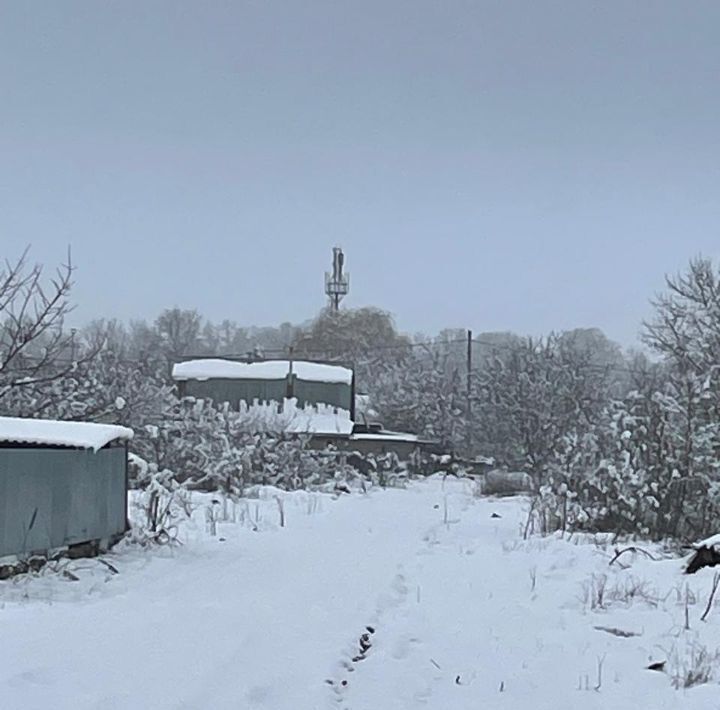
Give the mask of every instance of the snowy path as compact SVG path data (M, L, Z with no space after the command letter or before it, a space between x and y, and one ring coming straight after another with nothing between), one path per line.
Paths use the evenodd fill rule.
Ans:
M472 496L467 483L433 481L402 491L392 490L339 498L299 494L286 499L287 527L271 524L275 501L258 503L260 533L238 523L221 525L221 539L208 536L199 525L183 548L152 555L128 551L113 558L121 574L99 573L97 563L78 568L79 583L48 577L0 584L2 651L0 657L0 707L13 709L260 708L271 710L352 710L515 708L634 708L720 708L716 685L674 692L666 675L644 670L682 613L678 607L607 610L602 617L584 610L579 583L608 564L601 552L557 541L518 542L522 502L478 500ZM642 636L625 640L593 629L597 624L634 626ZM351 663L367 624L374 629L366 659ZM676 585L677 563L661 563L651 572ZM598 690L598 659L603 659L602 681Z

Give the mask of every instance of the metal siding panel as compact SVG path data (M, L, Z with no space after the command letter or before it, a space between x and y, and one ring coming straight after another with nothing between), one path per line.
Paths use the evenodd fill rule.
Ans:
M286 397L286 380L267 380L245 379L241 380L223 379L212 379L205 381L190 380L186 384L186 392L188 396L210 399L215 402L230 402L235 409L241 400L251 405L255 399L261 402L274 401L280 402ZM300 406L325 404L351 411L352 406L352 386L344 383L329 383L301 380L296 377L294 381L294 394Z
M251 405L255 399L261 402L270 401L282 401L286 394L286 380L254 380L212 379L205 381L196 381L192 380L187 382L186 391L187 395L192 397L209 399L215 402L230 402L235 409L241 400Z
M45 453L29 449L15 450L10 449L0 451L2 459L1 473L6 482L2 510L4 520L1 528L0 554L23 554L38 550L44 550L51 546L52 520L52 495L49 483L51 471L46 471L47 461L36 453Z
M78 450L46 449L0 449L0 555L23 554L36 550L43 550L96 539L105 539L124 531L126 514L125 469L125 447L114 447L97 452ZM31 530L29 524L34 514L35 520Z
M51 538L57 547L65 542L59 543L56 541L66 541L68 533L70 514L72 502L72 478L68 475L62 474L56 476L52 483L52 531Z
M110 536L125 532L127 513L126 481L125 476L126 455L125 448L118 447L98 452L107 455L108 489L108 512L107 531Z
M343 383L328 383L297 380L295 384L295 392L301 405L308 404L314 405L321 404L326 404L344 409L349 411L351 403L351 386Z
M282 402L287 394L287 380L282 380L280 381L266 381L266 401L273 401Z
M6 475L7 463L4 458L0 456L0 556L7 554L4 550L7 537L6 528L8 517L7 511L8 505L8 476Z
M70 468L64 473L72 479L72 490L71 503L72 515L68 517L67 544L95 539L103 537L102 514L100 502L102 497L99 476L95 465L88 458L96 455L89 451L72 451L74 455L70 461Z

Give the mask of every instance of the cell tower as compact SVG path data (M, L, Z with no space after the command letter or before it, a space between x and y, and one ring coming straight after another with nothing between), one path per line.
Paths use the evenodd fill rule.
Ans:
M343 273L344 261L344 255L341 247L333 247L333 268L332 273L325 271L325 292L328 297L331 310L338 311L341 300L349 293L349 274Z

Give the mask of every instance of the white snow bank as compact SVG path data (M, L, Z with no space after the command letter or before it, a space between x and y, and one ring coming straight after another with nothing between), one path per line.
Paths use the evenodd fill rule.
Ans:
M120 426L90 423L4 417L0 417L0 442L7 443L15 443L32 444L89 449L97 451L113 441L132 439L134 433L131 429Z
M219 379L241 379L282 380L288 376L291 363L287 360L276 360L250 363L208 358L188 361L176 364L173 368L172 377L177 381ZM351 370L342 366L303 361L292 361L292 372L301 380L330 383L351 384L353 374Z
M311 434L337 434L349 437L353 427L353 423L347 410L335 408L325 404L298 406L297 398L284 399L279 412L277 402L254 402L249 405L244 402L240 402L240 412L248 422L247 426L255 433L268 432L286 432L298 434L306 433Z
M67 561L72 580L55 569L0 582L3 628L2 708L70 710L212 708L216 710L336 710L347 707L359 710L708 710L718 708L717 633L720 605L716 604L706 622L700 622L712 589L713 570L705 570L688 582L679 559L654 561L638 556L610 566L614 551L608 539L589 535L521 539L529 504L523 499L481 499L470 482L437 476L400 490L371 488L366 495L333 496L260 487L253 499L216 501L216 495L193 495L193 519L179 523L181 545L171 548L119 547L105 557L120 573L114 574L98 560ZM711 675L707 684L676 690L671 683L707 666ZM360 641L367 631L370 646L359 660ZM646 670L664 661L664 673ZM644 546L660 557L662 549L648 544Z

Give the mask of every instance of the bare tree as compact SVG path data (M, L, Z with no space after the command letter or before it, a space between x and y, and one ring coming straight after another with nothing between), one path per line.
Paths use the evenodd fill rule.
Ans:
M177 308L164 310L155 322L155 328L160 338L161 348L167 358L169 369L182 356L187 354L197 346L202 328L202 319L196 310L184 310Z
M558 451L566 446L568 434L578 439L596 423L608 399L608 369L593 363L593 350L569 337L552 335L544 339L524 339L491 359L477 376L477 401L473 409L476 413L477 439L484 447L485 452L507 466L527 468L539 481L543 478L550 463Z
M714 365L716 369L720 353L720 273L716 273L710 259L698 258L690 262L688 269L683 273L665 278L667 290L654 299L655 318L645 323L643 336L646 343L664 357L698 373L706 374Z
M6 261L0 272L0 400L11 391L20 388L38 387L61 378L74 367L74 333L64 330L65 318L71 310L69 299L72 284L73 268L69 251L66 262L56 269L54 276L45 280L43 267L38 264L29 266L27 249L16 262Z

